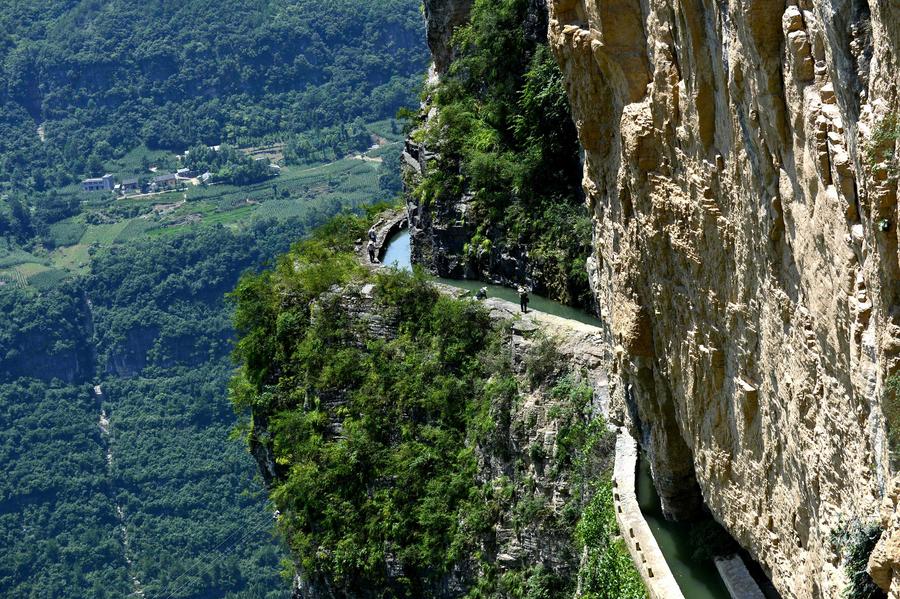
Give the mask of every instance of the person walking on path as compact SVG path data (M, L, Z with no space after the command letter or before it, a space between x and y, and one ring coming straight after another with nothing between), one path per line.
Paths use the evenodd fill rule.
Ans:
M527 313L528 309L529 297L528 292L524 286L521 284L518 288L518 290L520 301L520 308L523 313Z
M376 250L374 241L371 238L368 243L367 248L370 263L376 263L376 255L375 257Z
M377 236L374 224L369 230L368 233L368 237L370 241L374 243L376 241L377 237Z

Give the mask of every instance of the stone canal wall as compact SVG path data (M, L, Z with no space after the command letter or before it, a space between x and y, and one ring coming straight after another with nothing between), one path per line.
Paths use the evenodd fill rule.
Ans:
M613 487L617 523L634 562L644 581L651 599L684 599L684 595L678 585L646 520L641 512L636 495L636 474L638 450L636 441L625 428L620 428L617 434Z

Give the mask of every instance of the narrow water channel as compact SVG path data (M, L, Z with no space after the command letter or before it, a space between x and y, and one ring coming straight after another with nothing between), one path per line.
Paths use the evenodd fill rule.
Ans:
M665 519L662 512L660 500L653 483L649 463L646 459L639 459L636 481L636 493L640 508L679 586L687 599L730 599L730 595L722 580L712 560L697 560L692 558L695 548L691 540L691 528L696 523L674 522Z
M638 503L686 599L730 599L730 595L720 577L712 560L693 560L694 549L690 537L692 523L678 523L667 521L663 516L659 497L653 484L649 465L646 460L639 460L639 469L636 480ZM589 324L600 325L600 320L585 312L531 294L530 308L547 313ZM411 271L411 253L409 231L405 230L396 235L389 243L383 259L383 264ZM482 285L487 287L489 297L496 297L518 304L518 295L514 290L500 286L485 284L479 281L437 278L439 282L475 293ZM768 593L766 597L778 597Z
M592 325L599 326L601 321L590 314L579 309L564 305L530 293L529 309ZM389 265L406 270L411 270L409 231L405 230L395 235L389 243L382 261L385 265ZM506 300L518 305L519 299L516 291L503 286L487 284L480 281L470 280L435 278L438 282L474 293L482 287L487 287L488 296Z

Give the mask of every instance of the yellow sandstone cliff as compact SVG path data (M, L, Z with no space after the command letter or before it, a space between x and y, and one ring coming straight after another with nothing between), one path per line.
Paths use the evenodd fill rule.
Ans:
M628 411L649 455L666 511L675 518L691 516L704 500L714 515L767 570L784 598L839 598L847 580L830 533L852 519L883 520L887 528L869 566L876 581L899 597L900 529L895 520L883 398L886 378L900 368L900 258L897 241L897 139L900 110L900 4L896 0L679 2L674 0L552 0L550 39L564 72L585 155L584 184L596 227L591 276L614 352L614 388L623 414Z

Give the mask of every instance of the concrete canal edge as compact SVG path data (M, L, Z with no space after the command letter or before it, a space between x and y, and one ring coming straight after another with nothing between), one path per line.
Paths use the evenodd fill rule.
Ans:
M748 570L743 560L738 554L727 558L721 557L715 558L715 565L730 594L733 599L766 599L764 595Z
M631 556L643 580L651 599L685 599L653 534L639 507L636 494L636 474L638 451L637 442L624 427L620 427L617 432L613 486L614 504L616 519L623 538Z

